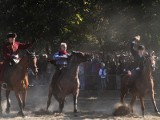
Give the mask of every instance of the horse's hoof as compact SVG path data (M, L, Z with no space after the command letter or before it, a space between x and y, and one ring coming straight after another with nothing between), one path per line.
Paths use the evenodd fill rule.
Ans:
M157 112L157 115L160 115L160 112Z
M59 114L63 113L61 112L63 111L59 111Z
M78 113L78 109L77 111L75 108L74 113Z
M19 111L17 115L20 116L25 117L24 113L21 111Z
M62 113L62 112L61 108L58 112L58 113Z
M48 108L47 110L46 108L45 112L49 112Z
M10 113L10 109L6 109L6 113L9 114Z

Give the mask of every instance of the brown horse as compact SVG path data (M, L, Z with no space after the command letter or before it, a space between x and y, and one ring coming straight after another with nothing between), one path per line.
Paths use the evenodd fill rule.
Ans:
M149 94L151 98L154 108L156 113L159 114L155 99L154 94L154 83L152 75L152 73L155 68L155 56L153 55L147 55L144 63L144 67L140 76L135 79L134 78L134 82L132 82L133 86L133 87L130 91L131 95L132 93L132 98L130 103L131 111L132 113L133 111L133 105L137 97L139 97L140 98L142 114L144 117L144 108L145 110L144 101L144 96L147 94ZM121 103L125 102L124 101L124 98L125 96L128 92L127 82L129 85L132 78L133 79L131 73L124 76L124 77L122 81L121 88Z
M73 96L74 106L74 111L76 114L77 110L77 99L79 94L79 90L80 84L78 76L79 68L79 64L83 62L85 62L92 59L92 55L83 53L81 52L72 52L72 53L69 59L69 63L67 68L59 72L61 72L60 74L58 73L53 76L52 81L49 87L48 99L47 104L47 111L50 105L51 101L52 94L54 96L59 103L59 108L60 112L62 112L64 105L65 97L70 94L74 95ZM57 81L55 84L55 80ZM57 69L59 68L57 67L56 67Z
M19 104L20 112L19 110L18 115L24 116L23 110L25 106L27 90L28 88L28 72L27 70L29 66L36 75L38 71L36 63L37 63L37 59L35 55L28 52L27 50L27 54L24 56L22 58L18 64L13 66L6 66L6 69L4 71L4 78L2 79L7 79L8 87L6 91L6 95L7 103L6 113L9 113L10 111L10 106L9 95L11 90L13 90L14 91ZM0 113L2 113L1 98L1 88L0 91ZM2 84L3 83L0 83L0 87ZM20 94L21 92L21 96Z

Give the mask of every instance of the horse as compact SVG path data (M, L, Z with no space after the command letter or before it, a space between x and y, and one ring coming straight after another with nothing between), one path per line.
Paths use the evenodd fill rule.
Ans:
M52 94L59 103L59 112L61 113L63 109L65 100L65 97L70 94L74 95L73 96L74 108L74 113L78 112L77 111L77 99L79 94L79 90L80 84L78 76L79 68L79 64L83 62L90 61L91 61L93 55L81 52L72 52L70 57L68 61L69 61L68 67L60 72L62 73L60 74L58 73L53 76L52 81L49 87L48 98L47 102L47 106L46 110L48 111L49 105L50 107L51 102ZM52 61L53 64L56 65L55 61ZM57 79L56 82L55 84L55 79ZM55 68L58 69L58 67Z
M28 70L27 72L28 67L30 67L35 75L38 73L38 69L36 63L37 63L37 59L35 55L27 50L26 50L27 52L21 59L18 64L10 66L5 66L7 67L4 71L4 75L3 79L7 80L8 86L6 90L6 94L7 104L6 113L10 113L10 103L9 99L10 91L14 91L15 93L16 98L17 98L20 110L17 114L24 117L25 116L23 111L25 107L27 91L28 87ZM1 88L0 91L0 113L2 113L1 96ZM2 85L2 81L0 84L0 88ZM20 94L21 91L21 96Z
M126 74L122 80L121 87L121 103L124 103L124 99L125 95L128 93L128 89L130 93L131 93L132 97L130 104L130 108L132 113L133 113L133 106L135 101L137 97L139 97L141 105L142 116L144 117L144 108L145 110L144 101L144 96L147 94L149 94L156 113L159 114L159 113L156 103L154 93L154 81L152 75L152 73L155 69L155 56L151 54L149 55L147 55L145 60L144 63L144 67L141 73L141 75L139 75L135 80L134 78L134 82L132 82L133 87L132 88L130 91L127 85L130 84L131 78L133 81L133 77L130 71L127 75Z

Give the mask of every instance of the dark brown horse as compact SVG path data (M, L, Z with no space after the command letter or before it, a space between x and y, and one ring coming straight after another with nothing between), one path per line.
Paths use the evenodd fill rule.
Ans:
M8 86L7 91L6 89L6 94L7 104L6 113L9 113L10 111L10 106L9 95L11 90L13 90L14 91L19 104L20 112L19 110L18 115L24 116L23 110L25 106L27 90L28 88L28 72L27 70L29 66L36 75L38 71L36 63L37 63L37 59L35 55L30 53L27 50L27 54L24 56L22 58L18 64L13 66L9 66L9 64L4 71L4 77L3 79L7 80ZM0 91L0 113L2 113L1 98L1 88ZM2 84L3 83L0 83L0 87ZM21 92L21 96L20 94Z
M81 52L72 52L72 53L69 59L69 63L67 68L61 71L60 75L59 77L59 73L56 72L57 74L53 76L52 82L51 83L49 87L48 99L47 104L47 111L50 105L51 101L52 94L54 96L59 103L59 109L61 113L62 111L64 106L65 98L67 95L71 94L73 95L74 107L74 111L76 114L77 110L77 99L79 94L79 90L80 84L78 76L79 68L80 67L78 67L80 63L85 62L92 59L92 55L83 53ZM57 79L56 82L55 84L55 79Z
M144 101L144 96L148 93L151 98L152 102L156 113L159 114L155 99L154 94L154 83L152 75L152 73L155 67L155 56L151 54L151 55L146 56L145 62L144 63L144 67L140 76L135 79L133 83L132 81L133 87L130 91L131 95L132 95L132 99L130 103L131 111L132 113L133 111L133 105L137 97L139 97L141 104L142 115L144 116L144 108L145 110ZM133 76L130 74L132 73L125 75L122 81L121 88L121 103L125 102L124 101L124 98L127 93L128 93L128 89L127 84L130 84L130 80L131 81Z

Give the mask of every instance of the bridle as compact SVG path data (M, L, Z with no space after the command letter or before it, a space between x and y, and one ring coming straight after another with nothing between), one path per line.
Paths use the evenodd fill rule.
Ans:
M31 66L31 59L33 60L34 59L36 58L35 52L31 52L29 50L26 50L27 53L27 56L28 57L27 60L28 60L28 66L29 68L32 68L32 66ZM38 71L38 68L37 65L34 65L34 72L32 73L37 74ZM31 58L31 59L30 58ZM35 73L34 72L35 72Z

